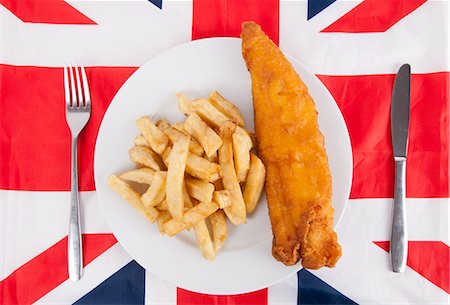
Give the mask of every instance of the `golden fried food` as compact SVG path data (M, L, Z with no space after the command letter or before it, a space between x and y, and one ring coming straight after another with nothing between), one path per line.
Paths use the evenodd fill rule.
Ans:
M255 125L258 151L267 169L266 188L270 217L274 236L272 253L275 258L287 265L296 264L301 258L304 268L317 269L325 266L334 267L341 254L341 248L337 241L337 236L333 229L333 209L331 204L332 184L330 171L324 145L324 139L318 127L316 107L306 87L289 62L275 44L270 40L255 22L244 22L242 29L242 53L251 75L253 99L255 114Z
M177 94L179 109L187 116L186 121L172 124L165 119L160 119L155 123L147 116L142 117L136 121L140 134L134 140L135 146L129 150L129 157L139 167L109 178L108 185L152 222L157 222L160 233L171 237L183 231L194 231L198 246L205 259L213 260L228 236L227 216L234 225L246 223L246 213L254 209L259 201L265 178L264 164L254 155L250 156L254 144L252 139L253 133L245 129L245 123L240 110L217 91L213 91L208 98L190 99L182 93ZM252 162L255 158L259 160L258 167ZM147 188L144 193L145 184Z

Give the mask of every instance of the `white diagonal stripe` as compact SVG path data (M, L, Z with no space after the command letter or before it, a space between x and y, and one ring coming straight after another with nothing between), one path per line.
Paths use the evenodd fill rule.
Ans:
M95 259L83 269L83 275L78 282L74 282L68 279L37 301L35 304L49 305L72 304L88 293L132 260L132 259L119 244L116 244Z
M0 190L0 202L2 210L0 217L0 237L1 260L0 281L19 267L44 251L68 235L70 192L40 192ZM82 233L107 233L111 232L101 211L96 192L80 192L80 199L82 229Z
M97 23L97 25L64 25L24 23L4 7L0 5L1 22L2 30L0 63L16 65L53 66L62 66L69 61L81 62L86 66L140 66L152 57L174 46L191 40L192 10L192 2L164 2L162 11L147 1L67 1L74 7Z
M401 64L408 62L412 68L412 73L429 73L449 70L449 52L448 1L428 1L385 32L379 33L321 33L322 30L362 1L339 1L332 4L326 10L306 22L307 8L304 2L282 1L280 5L280 45L281 49L296 58L316 74L339 75L374 74L396 73Z
M391 212L393 199L360 199L358 200L350 200L338 230L339 240L343 248L343 255L335 268L331 269L324 268L320 270L311 272L342 293L359 304L448 304L449 295L444 291L410 268L406 269L405 273L400 274L392 273L390 263L389 254L374 244L373 241L382 241L390 239ZM448 224L446 220L448 216L448 199L407 199L408 231L410 240L440 240L448 244Z

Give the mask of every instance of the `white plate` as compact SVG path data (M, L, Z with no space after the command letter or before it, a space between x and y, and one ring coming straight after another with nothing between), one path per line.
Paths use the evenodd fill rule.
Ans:
M119 173L134 168L134 164L129 160L127 151L133 144L133 139L138 133L134 120L143 115L158 116L174 123L185 119L178 109L175 93L184 92L190 97L205 97L213 90L217 90L241 109L249 129L253 131L253 113L250 78L241 54L241 40L236 38L212 38L187 43L169 50L147 62L130 77L117 94L105 114L98 136L95 153L95 181L102 208L113 233L121 244L140 265L162 278L178 286L193 291L211 294L236 294L257 290L279 282L300 269L302 265L287 267L273 258L271 253L272 235L265 197L255 213L249 217L247 224L230 228L229 237L214 262L205 260L201 255L192 232L185 232L173 238L161 237L156 224L152 225L133 208L107 187L107 177L113 173ZM333 98L318 78L293 59L289 58L295 68L306 84L317 105L320 127L324 135L333 179L333 205L335 209L335 225L340 221L349 195L352 176L352 158L349 137L343 118Z

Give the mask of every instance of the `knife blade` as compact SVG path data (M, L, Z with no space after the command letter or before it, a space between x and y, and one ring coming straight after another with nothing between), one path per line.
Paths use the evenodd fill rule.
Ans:
M392 97L391 116L392 140L394 153L394 157L402 157L406 158L408 137L410 106L410 65L404 63L399 70L395 79Z
M391 104L391 124L392 140L395 164L394 207L390 250L392 267L394 272L404 272L406 265L408 250L406 211L406 164L410 109L410 64L403 64L400 68L395 78Z

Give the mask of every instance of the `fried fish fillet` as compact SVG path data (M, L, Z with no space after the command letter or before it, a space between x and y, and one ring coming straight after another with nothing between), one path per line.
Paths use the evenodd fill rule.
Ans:
M326 266L333 267L341 255L341 247L337 241L337 236L333 229L333 208L331 204L332 183L328 160L324 146L324 139L318 127L317 114L314 102L308 92L307 88L289 62L275 44L270 40L255 22L244 22L242 28L242 53L252 80L252 89L255 117L255 126L258 151L267 169L266 182L266 189L270 216L274 238L272 251L273 257L287 265L294 265L302 258L302 264L305 268L316 269Z

